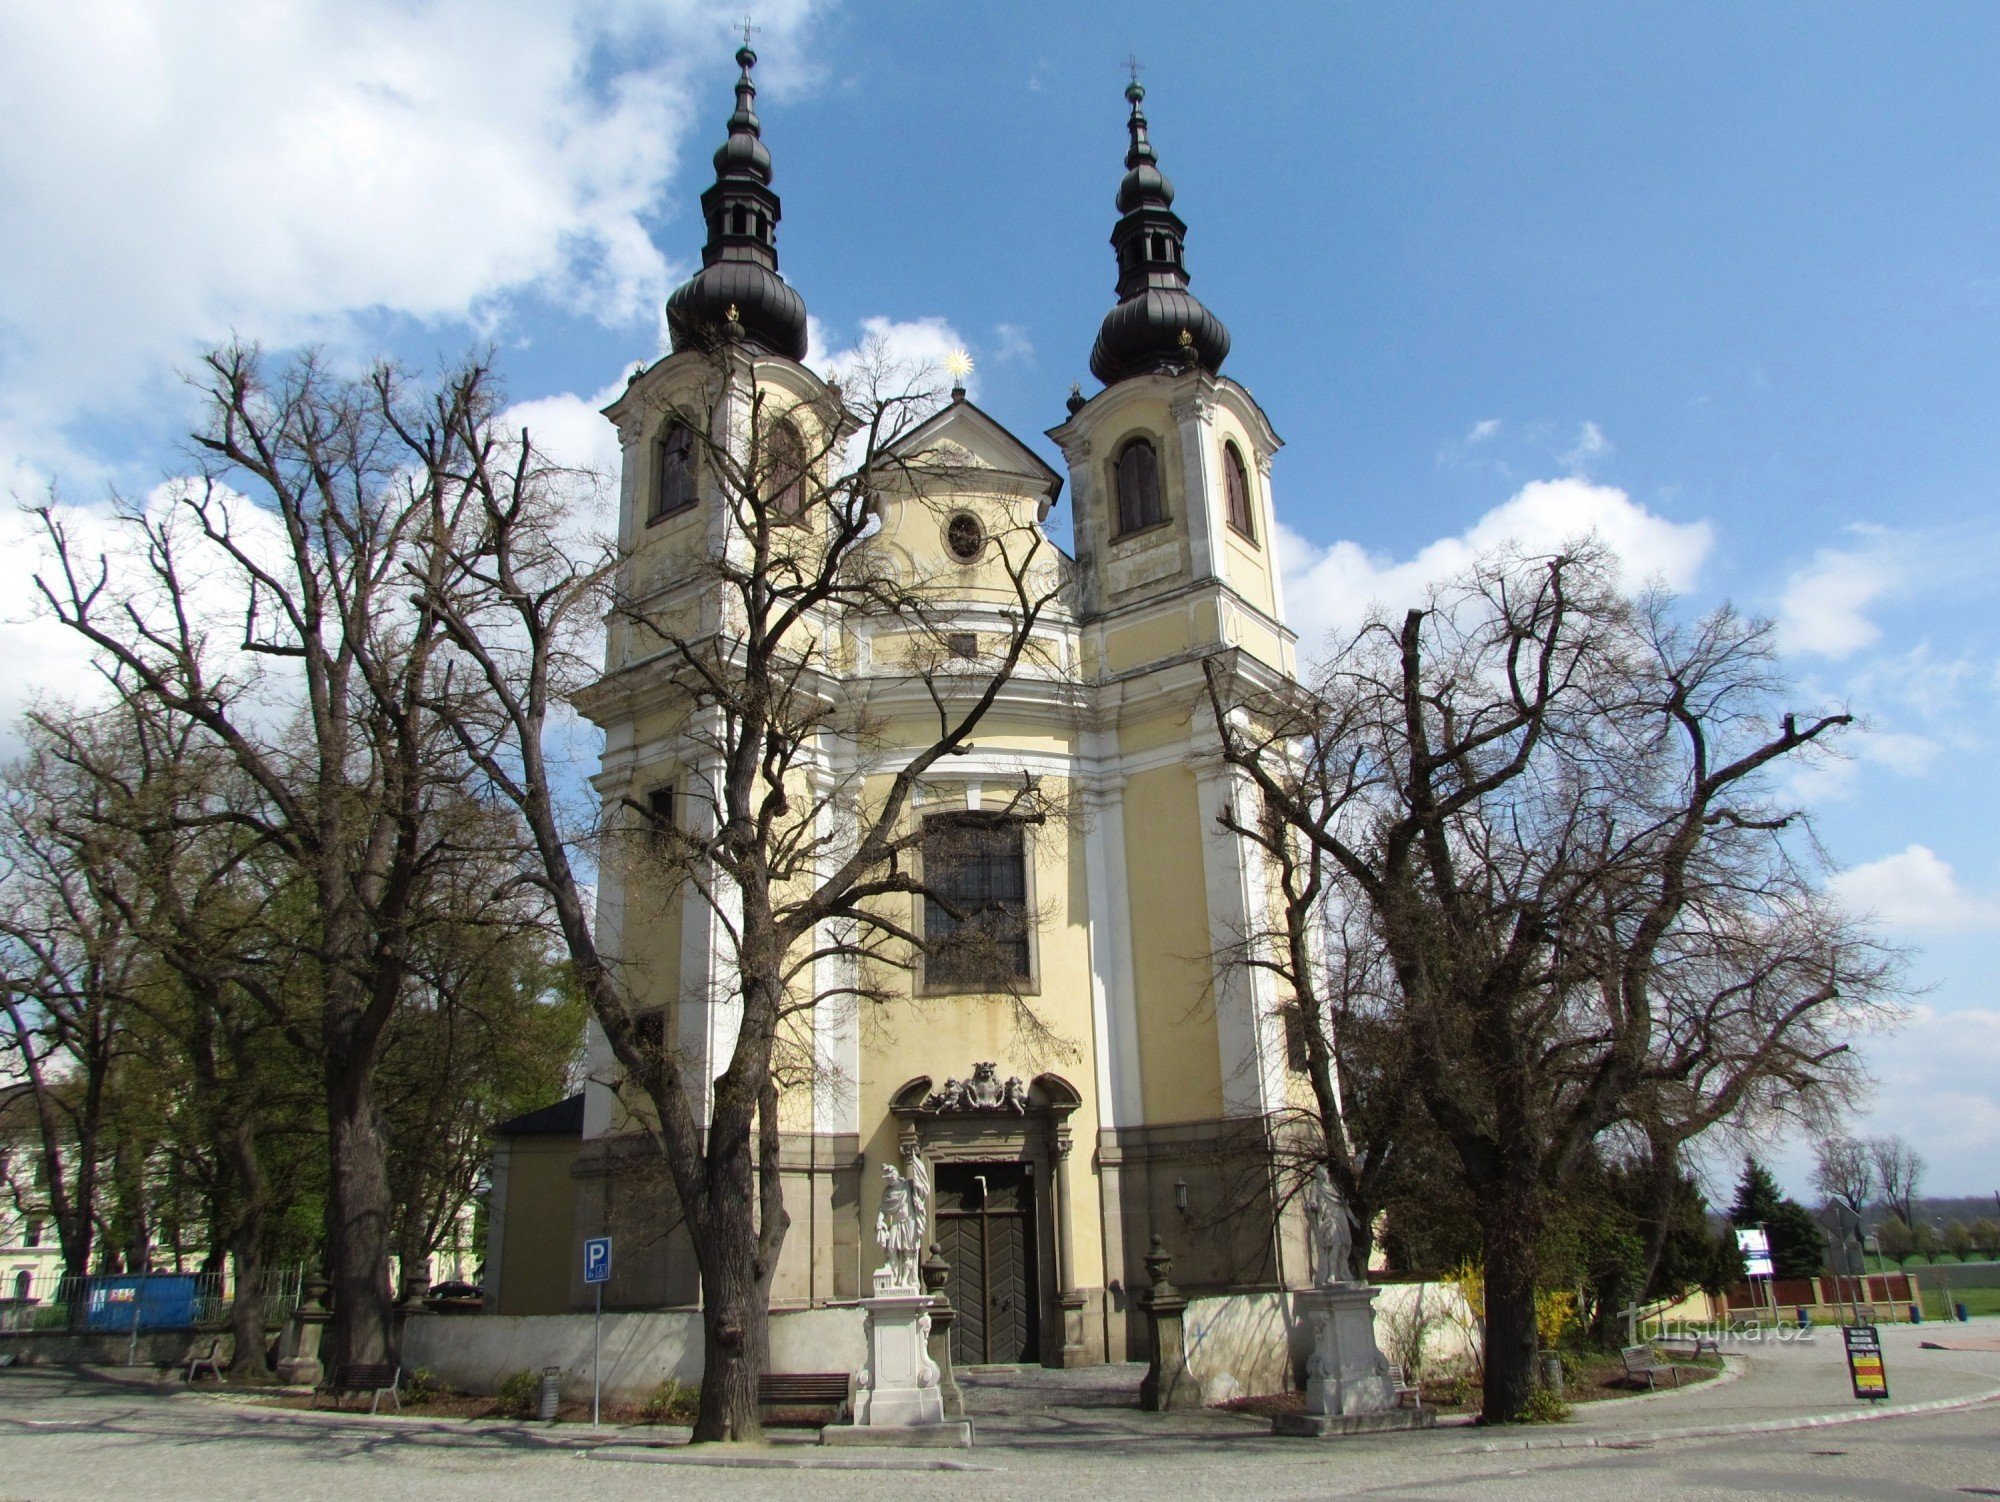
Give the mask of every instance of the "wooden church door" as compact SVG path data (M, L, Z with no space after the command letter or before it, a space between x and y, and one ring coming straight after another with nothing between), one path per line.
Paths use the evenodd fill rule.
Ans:
M1039 1308L1032 1176L1024 1163L941 1164L937 1170L934 1204L937 1243L951 1271L945 1291L956 1313L952 1334L954 1364L972 1365L1036 1362L1039 1358Z

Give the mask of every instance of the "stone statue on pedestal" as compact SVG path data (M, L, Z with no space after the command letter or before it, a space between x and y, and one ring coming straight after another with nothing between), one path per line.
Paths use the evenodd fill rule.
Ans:
M912 1152L906 1157L906 1172L899 1172L893 1164L883 1164L884 1192L876 1223L876 1238L886 1260L874 1279L877 1291L919 1291L921 1287L920 1263L925 1244L931 1185L921 1154Z
M1326 1164L1316 1165L1306 1196L1306 1213L1308 1224L1313 1286L1324 1288L1353 1281L1352 1256L1354 1221L1352 1211L1334 1183Z

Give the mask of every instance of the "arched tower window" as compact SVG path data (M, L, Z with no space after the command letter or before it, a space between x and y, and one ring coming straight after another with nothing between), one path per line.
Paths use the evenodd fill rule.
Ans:
M1157 454L1151 442L1144 438L1134 438L1120 450L1116 463L1117 523L1115 536L1123 536L1155 525L1166 519L1160 492Z
M650 519L656 520L691 508L698 501L694 455L694 435L684 423L675 420L668 428L658 444L655 488Z
M1229 525L1251 542L1256 541L1250 498L1250 490L1246 467L1240 452L1234 442L1226 442L1224 448L1224 477L1226 496L1226 514Z
M779 420L770 430L767 443L767 489L774 521L796 520L804 509L807 460L804 442L795 427L789 421Z

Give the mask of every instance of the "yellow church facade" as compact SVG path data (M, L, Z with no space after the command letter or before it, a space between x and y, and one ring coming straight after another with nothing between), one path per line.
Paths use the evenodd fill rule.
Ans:
M1229 335L1187 289L1183 226L1154 156L1135 84L1117 227L1118 295L1091 356L1101 389L1048 430L1064 474L960 391L898 443L899 456L940 476L918 498L884 487L871 546L942 584L954 642L973 663L1008 630L991 539L1040 529L1035 566L1053 585L1030 652L979 728L972 749L933 768L911 817L972 842L954 870L980 902L1021 915L977 965L952 962L944 948L889 978L888 994L857 1006L835 973L802 1026L813 1067L793 1078L782 1104L784 1191L791 1222L772 1294L777 1308L848 1303L868 1292L882 1166L921 1153L934 1186L930 1236L947 1270L958 1361L1076 1364L1125 1359L1145 1341L1135 1298L1155 1236L1175 1255L1175 1282L1194 1295L1279 1287L1304 1278L1304 1254L1276 1178L1274 1143L1300 1090L1272 977L1239 961L1243 939L1264 927L1269 880L1255 848L1218 822L1225 807L1251 817L1248 791L1220 759L1203 674L1217 667L1243 686L1279 688L1296 670L1276 562L1272 462L1281 442L1251 394L1221 372ZM710 233L702 272L668 306L676 346L606 410L623 443L619 530L628 590L684 614L710 609L683 564L728 543L726 514L683 457L673 414L717 371L810 424L839 405L804 359L804 306L776 271L776 200L744 51L736 112L703 206ZM618 1247L605 1308L688 1307L700 1301L699 1279L653 1147L634 1121L612 1052L593 1031L569 1194L510 1198L501 1234L541 1269L562 1265L561 1244L609 1233ZM606 861L598 888L601 942L694 1081L711 1080L734 1045L723 914L683 886L657 891L641 865ZM606 738L595 788L607 807L672 807L672 818L702 819L698 798L667 803L695 769L688 714L640 631L613 619L604 676L580 701ZM864 622L842 639L836 692L878 705L870 768L893 769L897 735L926 735L921 703L900 704L894 625ZM1059 817L979 820L1031 785ZM722 365L695 328L720 313L733 338ZM578 1256L546 1304L583 1305ZM919 934L943 921L917 897L901 920ZM518 1275L499 1312L528 1312Z

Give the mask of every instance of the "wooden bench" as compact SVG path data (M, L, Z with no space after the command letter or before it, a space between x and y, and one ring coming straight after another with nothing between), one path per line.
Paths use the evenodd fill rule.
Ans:
M1408 1380L1405 1369L1400 1363L1388 1363L1387 1375L1392 1387L1397 1407L1413 1407L1421 1412L1422 1404L1420 1387Z
M1626 1380L1633 1383L1643 1376L1650 1390L1656 1390L1658 1374L1671 1374L1673 1386L1678 1387L1679 1368L1671 1364L1659 1361L1650 1345L1638 1345L1621 1350Z
M779 1409L795 1408L834 1409L836 1419L846 1411L851 1400L852 1377L844 1372L830 1373L766 1373L759 1378L758 1398L760 1406Z
M385 1393L390 1394L400 1414L400 1365L350 1363L333 1367L331 1377L315 1392L315 1407L320 1393L332 1393L337 1407L347 1393L372 1393L370 1415L378 1411L380 1398Z
M210 1341L205 1354L198 1354L191 1350L187 1363L185 1380L190 1384L195 1381L202 1370L206 1369L220 1381L222 1377L219 1361L221 1337L215 1337Z

